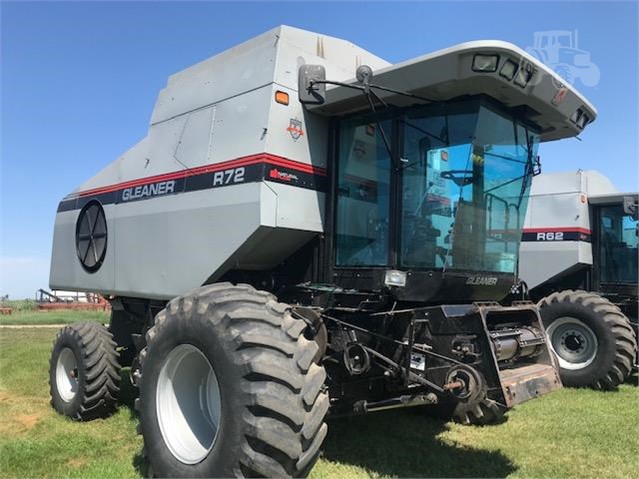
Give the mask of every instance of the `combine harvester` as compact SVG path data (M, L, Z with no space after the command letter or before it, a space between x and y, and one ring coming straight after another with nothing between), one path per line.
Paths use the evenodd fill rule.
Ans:
M81 421L108 414L116 405L121 366L131 366L147 461L159 477L304 476L311 470L327 433L324 417L435 403L452 405L459 421L483 424L499 420L508 408L561 387L557 366L547 346L537 307L532 302L504 302L516 282L519 245L539 142L575 137L596 117L595 108L570 86L557 88L558 76L509 42L481 41L466 43L394 65L346 41L288 27L279 27L170 77L155 104L147 136L60 202L56 219L50 280L52 288L86 290L108 295L113 309L109 329L88 322L62 328L53 346L50 374L52 404L61 413Z
M538 302L551 346L557 357L563 384L571 386L588 386L598 389L613 389L626 380L637 362L638 306L638 238L639 194L619 192L606 177L595 171L579 171L572 173L541 174L534 179L525 222L520 256L520 275L530 289L530 297Z

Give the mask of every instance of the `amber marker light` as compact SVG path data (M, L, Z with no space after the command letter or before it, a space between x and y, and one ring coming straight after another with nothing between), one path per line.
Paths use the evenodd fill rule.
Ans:
M281 91L276 91L275 94L275 100L276 102L284 105L288 105L289 103L289 97L288 93Z

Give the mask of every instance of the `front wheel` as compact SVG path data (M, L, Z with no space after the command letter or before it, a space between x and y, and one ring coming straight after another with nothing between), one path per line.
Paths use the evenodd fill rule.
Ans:
M293 317L286 305L277 302L274 296L245 285L235 286L225 283L200 288L189 294L171 301L156 318L155 325L147 332L147 346L140 354L140 399L135 403L139 411L146 456L150 470L159 477L276 477L305 476L315 463L327 430L324 420L329 404L328 397L323 390L325 371L313 361L318 349L317 342L305 337L306 323Z
M554 293L541 300L539 304L541 316L545 326L550 346L558 360L563 385L577 387L588 387L607 390L613 389L625 381L631 371L637 348L636 338L629 321L619 308L606 299L592 292L567 290L562 292Z

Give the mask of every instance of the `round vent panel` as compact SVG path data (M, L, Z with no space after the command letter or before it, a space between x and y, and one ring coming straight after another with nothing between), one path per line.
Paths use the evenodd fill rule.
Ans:
M94 273L101 267L106 253L107 243L107 226L104 211L101 205L98 201L92 201L83 207L79 215L76 226L76 248L78 257L82 266L87 272Z

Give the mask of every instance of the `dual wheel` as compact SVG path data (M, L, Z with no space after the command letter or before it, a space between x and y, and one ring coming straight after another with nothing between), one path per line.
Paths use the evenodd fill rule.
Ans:
M119 356L111 334L105 326L89 321L66 326L60 330L54 342L50 363L49 376L51 403L57 411L75 420L88 420L109 415L116 409L120 380Z
M233 286L225 283L207 286L172 301L156 317L154 326L146 333L146 347L139 353L139 397L136 401L150 474L162 477L292 477L306 476L316 461L327 430L324 419L329 407L328 396L324 390L325 370L315 362L319 348L315 340L305 338L306 322L293 317L286 305L277 302L274 296L245 285ZM88 323L66 327L56 339L51 362L51 390L54 406L58 411L75 419L91 419L82 413L96 374L85 363L87 350L86 343L92 341ZM103 343L93 351L116 357L115 343ZM90 325L92 333L99 331L102 338L110 338L108 331L101 325ZM111 410L105 407L100 410L104 415Z

